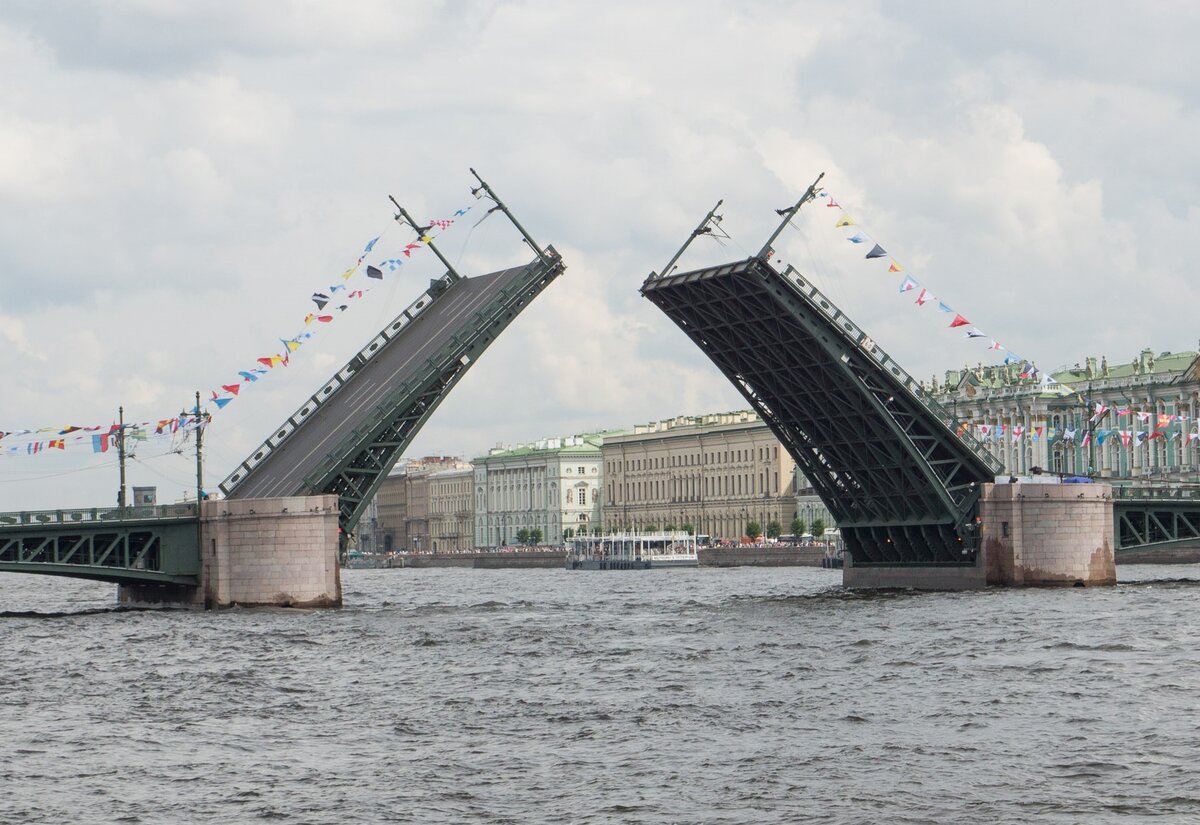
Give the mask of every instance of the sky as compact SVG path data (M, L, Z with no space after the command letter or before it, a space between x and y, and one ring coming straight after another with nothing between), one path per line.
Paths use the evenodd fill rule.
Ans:
M569 267L482 356L412 444L409 455L481 455L491 446L748 406L697 349L637 291L649 271L660 269L719 198L729 241L698 240L680 262L684 269L740 259L755 251L819 173L829 194L912 276L988 335L970 342L896 288L900 280L833 226L841 210L807 205L776 245L780 258L802 270L918 379L995 359L991 339L1050 370L1096 354L1121 364L1147 346L1158 352L1197 349L1199 288L1189 263L1200 219L1199 6L1191 3L690 2L192 2L169 0L17 2L0 5L0 217L0 431L110 424L124 405L127 420L161 420L225 383L297 332L313 291L335 282L368 240L387 229L378 251L393 254L410 238L394 223L389 194L424 221L472 204L470 166L481 173L539 242L554 244ZM402 267L294 355L215 414L204 447L210 489L441 271L428 253ZM0 459L0 511L113 504L118 478L113 456L83 449ZM437 243L463 275L483 274L527 258L516 232L497 217L454 225ZM144 447L129 467L129 483L157 486L163 502L194 488L194 453Z

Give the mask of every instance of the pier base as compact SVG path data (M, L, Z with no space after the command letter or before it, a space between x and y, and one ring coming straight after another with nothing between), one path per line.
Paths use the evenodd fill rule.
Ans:
M984 484L980 506L982 549L975 566L960 567L908 565L855 567L848 553L842 581L846 587L868 589L908 588L926 590L955 590L978 589L991 585L1018 587L1106 586L1117 583L1113 547L1113 505L1110 485L1041 483Z
M338 547L338 499L333 495L212 501L203 503L201 521L201 582L199 586L131 584L119 587L119 601L127 605L177 606L217 609L240 606L338 607L342 604Z
M1101 484L1016 483L984 486L981 507L983 547L988 584L1011 586L1103 586L1117 583L1113 547L1113 505L1110 485Z
M843 571L843 585L848 588L859 589L906 589L948 591L984 589L988 584L983 564L956 566L897 565L893 566L855 566L850 553L846 553Z

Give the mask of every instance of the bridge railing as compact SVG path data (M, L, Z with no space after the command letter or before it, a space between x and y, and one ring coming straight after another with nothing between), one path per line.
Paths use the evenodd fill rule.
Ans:
M1178 485L1156 485L1150 486L1114 485L1112 489L1113 498L1126 501L1153 500L1181 500L1200 501L1200 487L1193 485L1188 486Z
M263 461L311 415L315 412L395 336L433 303L435 296L432 289L423 293L365 346L320 389L312 396L294 413L218 486L227 496L246 475Z
M959 422L955 416L926 392L919 382L910 375L870 337L814 286L806 281L799 271L789 264L783 274L792 287L819 309L841 332L847 339L869 355L879 367L889 374L963 442L998 475L1004 472L1003 464L968 430L957 426Z
M145 520L172 520L197 517L197 509L195 501L177 504L149 506L21 511L0 513L0 529L33 526L85 524L99 522Z

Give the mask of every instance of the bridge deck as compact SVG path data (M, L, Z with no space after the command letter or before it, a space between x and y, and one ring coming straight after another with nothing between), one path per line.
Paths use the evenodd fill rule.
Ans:
M972 564L979 541L974 524L980 485L1003 470L966 431L956 431L953 417L934 402L876 343L793 269L780 274L763 258L752 259L664 277L650 276L642 287L643 294L662 309L706 354L762 416L788 450L838 522L856 564Z
M369 411L383 402L389 393L449 342L476 313L525 271L527 267L516 267L495 273L455 281L409 324L390 340L321 405L238 484L232 498L256 498L293 495L304 491L306 475L360 423Z

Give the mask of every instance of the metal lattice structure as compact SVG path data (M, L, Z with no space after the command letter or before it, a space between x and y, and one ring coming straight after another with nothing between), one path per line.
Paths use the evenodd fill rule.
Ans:
M48 574L120 583L144 582L197 585L200 569L198 526L194 504L139 508L42 511L0 514L0 572L18 572Z
M299 495L336 494L339 498L339 522L345 536L354 528L392 467L446 395L513 319L566 268L553 246L539 247L482 180L479 187L514 224L536 256L529 264L471 278L460 276L430 243L449 270L354 357L286 421L219 486L227 497L241 499ZM422 231L401 208L401 214L417 231Z
M1200 490L1193 488L1146 487L1136 488L1114 488L1114 551L1118 558L1130 552L1163 547L1200 546Z
M835 518L855 565L974 565L979 546L977 522L981 484L1004 472L1000 464L857 325L790 266L782 273L771 266L769 241L761 254L742 261L676 274L666 267L667 276L650 275L640 292L667 314L737 388L779 438Z

